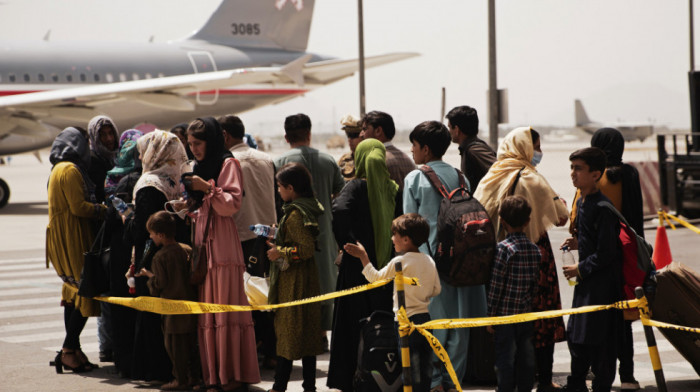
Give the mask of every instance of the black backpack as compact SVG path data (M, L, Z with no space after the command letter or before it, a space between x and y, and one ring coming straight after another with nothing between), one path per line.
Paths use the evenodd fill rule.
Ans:
M469 194L461 171L457 170L460 183L459 187L449 193L435 172L427 164L420 168L436 190L443 197L439 209L437 223L437 232L438 246L436 250L430 250L434 259L440 277L449 284L457 287L487 284L490 280L491 270L496 250L496 234L492 221L481 203Z
M353 384L355 391L370 392L387 392L398 391L403 388L401 358L399 352L398 336L393 313L384 311L375 311L367 318L360 320L361 328L360 341L358 351L358 363Z

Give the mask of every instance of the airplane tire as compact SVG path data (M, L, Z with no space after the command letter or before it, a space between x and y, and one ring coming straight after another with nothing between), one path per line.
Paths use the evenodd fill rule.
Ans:
M1 179L0 180L0 208L4 207L8 203L10 196L10 191L9 187L5 181Z

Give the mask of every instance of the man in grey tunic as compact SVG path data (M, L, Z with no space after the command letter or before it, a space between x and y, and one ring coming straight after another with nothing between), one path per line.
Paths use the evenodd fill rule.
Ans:
M337 278L337 269L334 262L338 254L338 250L332 230L332 208L331 203L332 197L340 192L345 183L339 167L333 158L329 155L311 147L311 122L308 116L300 113L286 117L284 125L286 140L292 148L275 160L275 167L279 168L288 163L295 162L303 164L311 173L316 196L323 206L325 211L323 215L319 217L319 226L318 247L315 254L315 258L318 268L322 294L334 291ZM333 301L325 301L322 306L322 329L326 331L332 328Z

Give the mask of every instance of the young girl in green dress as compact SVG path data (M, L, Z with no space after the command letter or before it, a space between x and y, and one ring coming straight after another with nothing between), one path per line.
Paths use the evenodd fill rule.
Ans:
M310 172L300 163L290 163L282 167L276 175L278 190L282 199L285 203L282 208L284 214L280 221L275 244L268 242L271 247L267 253L269 259L277 262L271 263L270 280L269 304L283 303L320 295L320 284L314 256L316 241L319 232L317 217L323 213L323 207L314 196ZM277 363L272 391L281 392L286 390L291 373L293 360L301 359L303 368L303 391L315 391L316 365L316 356L323 352L321 333L321 308L319 303L281 308L276 310L274 320L277 343Z

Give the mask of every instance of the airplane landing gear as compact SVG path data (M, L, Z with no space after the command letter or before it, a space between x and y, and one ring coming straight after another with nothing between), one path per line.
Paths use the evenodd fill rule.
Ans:
M0 180L0 208L4 207L7 204L9 200L10 195L10 191L9 187L5 181L1 179Z

